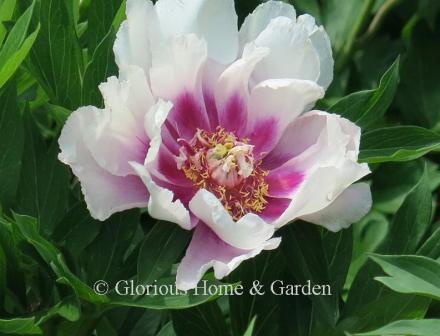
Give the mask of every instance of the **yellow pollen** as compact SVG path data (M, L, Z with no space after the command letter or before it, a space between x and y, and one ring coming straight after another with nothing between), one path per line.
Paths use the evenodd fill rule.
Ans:
M230 151L237 146L248 145L248 139L238 139L233 133L227 132L222 128L218 127L215 132L207 132L202 130L198 130L190 145L193 152L187 158L181 168L186 176L193 184L196 189L205 188L217 196L227 210L236 221L248 213L260 213L265 210L268 203L266 199L269 194L269 186L265 180L268 172L260 167L261 161L252 162L252 172L244 177L237 175L239 170L238 162ZM211 176L212 170L208 159L212 157L220 162L230 159L227 163L230 170L223 174L236 174L239 178L238 182L233 187L219 184L216 179ZM207 157L210 150L211 156Z

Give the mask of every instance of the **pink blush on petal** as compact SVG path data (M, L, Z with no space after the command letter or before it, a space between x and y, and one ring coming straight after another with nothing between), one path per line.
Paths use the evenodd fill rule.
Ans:
M174 106L168 118L168 120L174 128L176 132L174 135L180 138L188 139L193 136L197 129L208 129L208 121L205 113L203 104L196 98L194 94L188 92L184 92L177 97L177 98L174 102Z
M247 109L246 105L241 96L237 93L230 98L225 104L222 110L219 115L220 126L226 130L232 132L238 136L242 135L245 129L247 122Z
M270 171L268 176L266 177L266 181L269 185L269 195L272 197L285 197L290 198L296 189L297 189L304 179L304 174L299 172L294 171L292 167L290 167L287 169L285 168L274 171Z
M279 218L282 214L288 207L291 203L292 201L291 199L283 198L277 198L269 197L267 198L268 204L264 210L260 215L263 219L269 222L271 222Z
M207 89L204 89L203 94L206 111L209 120L210 126L210 130L212 130L216 128L219 123L219 119L217 107L215 101L214 95Z
M274 145L278 138L278 125L279 121L274 118L265 118L267 119L257 121L254 126L252 132L247 136L255 147L255 153L260 154L260 158L266 155L266 151L270 150Z

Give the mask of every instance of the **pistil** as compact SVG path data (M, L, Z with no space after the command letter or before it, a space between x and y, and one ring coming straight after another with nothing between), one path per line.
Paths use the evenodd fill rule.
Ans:
M177 159L177 166L184 171L186 177L193 182L194 188L199 189L204 188L216 195L235 220L237 220L246 214L252 212L260 213L264 210L267 204L266 198L269 193L269 187L265 180L268 172L260 168L261 161L256 161L253 154L253 146L245 139L239 139L233 134L219 127L215 132L209 132L199 129L191 141L180 140L181 147L180 155Z

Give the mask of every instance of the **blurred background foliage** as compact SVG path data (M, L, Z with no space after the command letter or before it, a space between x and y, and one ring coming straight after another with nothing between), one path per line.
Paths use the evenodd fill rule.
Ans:
M182 257L190 235L169 223L158 223L143 212L135 210L115 215L103 223L93 220L86 209L78 183L57 159L58 148L56 140L68 115L80 105L103 105L97 85L117 72L112 49L116 32L125 15L125 3L120 0L0 0L0 334L85 335L109 336L116 335L256 335L341 336L347 334L378 335L439 335L440 229L437 205L437 195L440 178L438 151L440 147L440 0L291 0L298 12L312 14L330 35L336 61L334 82L318 107L343 115L363 127L361 159L370 164L374 173L367 178L372 187L374 204L371 214L350 228L336 234L299 222L282 230L283 242L280 249L243 263L226 281L230 283L240 282L248 289L254 280L269 284L276 279L284 279L286 283L330 283L333 290L333 296L257 296L223 297L186 295L176 298L98 296L91 288L96 280L104 279L112 285L119 279L132 279L147 284L159 279L164 283L173 284L176 263ZM260 2L256 0L235 0L240 23ZM206 279L217 284L209 274Z

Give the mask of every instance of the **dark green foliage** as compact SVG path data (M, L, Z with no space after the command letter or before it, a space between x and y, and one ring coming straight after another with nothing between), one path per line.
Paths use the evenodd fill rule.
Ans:
M391 335L438 336L440 328L440 220L438 206L440 127L440 3L436 0L283 0L294 5L298 14L311 13L330 35L335 63L335 79L318 107L351 120L362 128L360 160L369 164L373 173L364 179L372 186L373 208L365 218L348 229L335 233L298 220L276 232L283 239L279 249L265 252L243 263L220 283L209 271L203 280L215 287L225 283L244 287L244 294L235 296L197 295L192 291L179 295L118 295L114 289L100 295L94 291L96 281L105 280L111 289L120 280L148 285L156 283L172 286L175 282L176 265L184 255L192 234L171 223L153 220L145 211L131 210L116 214L102 223L92 218L83 199L78 182L69 169L57 160L59 132L71 112L83 105L103 106L103 100L98 85L109 77L119 75L112 50L117 31L125 16L125 0L0 0L0 335L97 336L185 336L189 335L248 336L300 336ZM312 284L330 284L332 296L274 295L269 288L275 280L287 284L305 284L310 280ZM235 0L239 24L263 1L257 0ZM264 286L264 295L249 295L255 281Z

